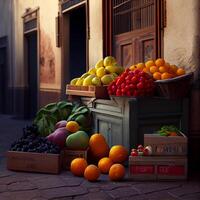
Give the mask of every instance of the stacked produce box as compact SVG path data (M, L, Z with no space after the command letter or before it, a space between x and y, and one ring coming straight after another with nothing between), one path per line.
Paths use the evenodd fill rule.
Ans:
M135 180L174 180L187 179L187 137L182 133L174 126L164 126L154 134L144 134L144 143L145 149L141 144L137 150L133 149L129 158L129 176Z

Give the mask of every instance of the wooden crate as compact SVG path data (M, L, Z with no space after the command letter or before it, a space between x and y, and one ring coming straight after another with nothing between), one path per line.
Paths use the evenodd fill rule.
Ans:
M152 148L152 155L157 155L176 156L183 156L187 155L187 145L188 143L187 138L182 132L180 136L161 136L158 134L144 134L144 146L150 145Z
M66 88L66 94L69 95L81 96L97 98L104 99L109 99L108 91L107 90L107 86L79 86L67 85Z
M153 156L140 156L132 157L134 156L129 156L129 177L134 180L140 180L144 181L153 180L186 180L187 178L187 157L183 156Z
M66 148L62 151L62 168L65 169L69 170L70 168L71 161L76 158L80 158L78 157L85 158L87 161L87 155L88 149L86 150L70 150Z
M7 154L7 169L17 171L37 172L46 173L58 174L60 172L61 168L61 161L60 154L56 154L38 153L22 152L12 151L8 151Z

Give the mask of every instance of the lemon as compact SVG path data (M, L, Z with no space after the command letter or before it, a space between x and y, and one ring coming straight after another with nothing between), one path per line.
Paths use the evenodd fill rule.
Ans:
M92 80L92 84L96 86L101 86L101 79L98 77L94 77Z
M84 79L85 78L79 78L76 82L76 84L74 85L78 86L82 86Z
M87 86L94 85L92 83L92 79L96 76L94 75L90 75L86 77L83 82L83 86Z
M106 71L104 67L101 67L97 69L96 73L97 77L101 78L103 76L106 74Z
M101 83L102 81L103 85L109 85L114 79L114 77L112 75L108 74L106 75L104 75L101 79Z
M96 63L95 68L97 69L101 67L103 67L103 60L100 60Z
M75 78L70 81L70 85L76 85L76 81L77 82L79 78Z
M107 56L106 58L105 56L103 63L105 67L108 66L109 66L116 63L116 62L115 58L111 56Z
M94 68L92 68L87 72L91 75L96 75L96 69Z
M81 78L85 78L91 74L87 73L84 73L81 77Z
M110 65L112 66L106 66L105 68L108 73L115 73L117 71L117 67Z

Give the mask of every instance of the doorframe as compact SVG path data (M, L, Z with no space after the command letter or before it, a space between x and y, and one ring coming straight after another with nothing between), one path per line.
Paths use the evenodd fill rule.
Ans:
M29 89L28 88L28 82L27 78L28 70L27 45L27 39L26 37L30 34L36 32L37 36L37 100L36 104L37 110L39 107L39 102L40 80L40 22L39 7L37 7L33 9L29 8L27 8L25 12L22 16L23 22L23 40L24 54L23 52L24 58L24 72L25 88Z
M5 61L6 67L4 77L5 75L5 95L4 100L6 101L8 97L7 91L8 87L8 78L9 68L8 70L9 65L8 52L9 54L8 49L8 36L3 36L1 37L0 38L0 49L5 49L6 56ZM3 114L5 114L7 112L7 108L6 106L3 110ZM9 104L12 105L12 100L10 100ZM7 106L7 103L6 104Z
M69 12L80 7L85 6L86 16L86 72L89 68L89 44L90 34L89 15L89 0L78 0L75 4L71 3L67 8L63 8L69 3L70 4L70 0L59 0L59 15L60 21L59 19L60 27L60 33L61 55L61 99L65 99L66 97L66 84L65 80L70 81L69 73L68 73L70 68L69 63L69 57L65 55L69 55L69 43L66 41L69 41L69 32L67 28L66 24L69 24Z
M112 55L114 53L113 44L113 21L112 0L102 0L102 4L103 4L102 8L103 26L103 53L104 57L108 55ZM163 39L163 31L166 26L166 0L154 0L155 6L155 13L156 11L155 18L155 35L156 33L155 40L155 53L156 57L160 57L163 56L164 52L163 53L164 48Z

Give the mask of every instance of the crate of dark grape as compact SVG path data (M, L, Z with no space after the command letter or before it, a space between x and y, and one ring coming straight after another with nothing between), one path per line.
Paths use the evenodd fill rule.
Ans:
M56 145L49 141L45 138L37 135L37 131L35 126L31 126L24 129L24 134L20 139L16 141L12 144L10 149L7 153L7 167L9 170L20 171L34 172L47 173L58 174L60 171L61 167L61 163L60 148Z

